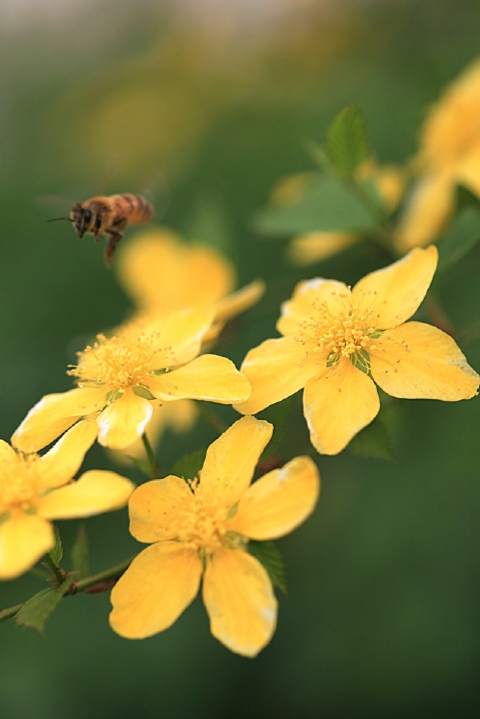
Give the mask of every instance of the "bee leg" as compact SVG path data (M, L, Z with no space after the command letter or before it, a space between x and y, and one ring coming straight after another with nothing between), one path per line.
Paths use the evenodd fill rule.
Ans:
M106 233L109 238L105 253L105 263L108 269L111 267L115 250L120 241L123 239L123 232L127 224L127 220L123 218L113 225Z

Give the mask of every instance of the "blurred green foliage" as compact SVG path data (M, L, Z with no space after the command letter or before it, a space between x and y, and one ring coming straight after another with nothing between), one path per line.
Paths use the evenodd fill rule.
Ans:
M299 279L320 274L350 283L387 262L380 248L360 243L307 272L289 269L283 257L284 242L264 241L253 222L278 177L315 168L305 149L309 141L322 142L325 130L341 107L354 104L362 110L379 162L403 162L415 151L418 122L446 84L478 53L479 4L465 0L327 4L313 1L284 22L259 29L252 17L246 24L180 21L168 3L117 3L104 0L55 17L25 16L21 24L0 27L1 86L0 141L1 280L0 285L0 436L7 439L35 401L45 393L70 388L65 368L92 335L123 320L130 306L90 237L80 242L66 223L44 224L57 210L45 210L39 197L60 194L65 208L98 192L141 191L150 178L161 177L155 204L165 211L161 221L190 237L212 233L236 262L241 284L261 274L270 285L262 303L229 326L217 350L239 364L247 350L273 334L279 306ZM19 629L12 621L1 624L0 715L6 719L170 717L415 717L475 717L478 704L479 624L480 476L478 458L478 401L451 404L421 401L401 403L391 423L393 461L360 458L348 449L338 457L317 457L324 488L316 514L293 535L277 543L286 560L288 599L280 596L279 628L272 642L253 663L231 654L210 637L206 617L199 599L168 632L138 643L121 639L108 628L109 594L65 598L47 625L45 637ZM473 367L480 369L480 337L470 329L480 322L479 246L437 278L435 289ZM87 520L92 571L97 572L134 554L140 546L128 535L125 511ZM162 467L170 467L183 453L206 447L216 433L200 422L188 441L167 433L161 448ZM306 450L308 439L297 396L283 441L288 458ZM39 590L38 578L29 575L0 587L0 607L16 604ZM78 524L59 522L67 554L75 542ZM96 446L87 456L87 467L111 467L103 450ZM476 213L458 217L462 231L477 235ZM237 415L228 407L220 411L228 423Z

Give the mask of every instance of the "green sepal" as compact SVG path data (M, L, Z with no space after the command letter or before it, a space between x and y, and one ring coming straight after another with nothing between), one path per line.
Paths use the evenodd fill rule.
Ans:
M361 349L363 350L358 351L350 356L351 362L355 368L367 375L370 375L370 357L368 351Z
M40 591L25 602L15 617L16 624L27 628L36 629L39 633L43 634L44 626L46 621L56 608L64 596L69 590L76 577L70 576L59 587L53 588L48 588Z
M370 153L365 121L361 112L356 106L348 106L339 112L327 130L325 152L332 167L342 180L350 180L358 166L367 159Z
M79 526L75 540L70 553L73 570L78 578L81 578L89 576L89 565L88 561L89 555L89 551L87 533L83 524Z
M141 385L133 386L133 390L134 394L140 397L148 400L152 400L156 399L155 397L148 388Z
M202 448L182 456L173 466L170 473L178 477L181 477L186 480L193 480L198 477L201 469L202 469L205 459L207 450Z
M287 237L292 235L318 231L340 231L360 233L371 231L376 226L371 213L362 200L357 197L339 178L318 173L312 173L300 197L290 204L276 207L268 207L259 212L254 219L255 228L263 235L275 237Z
M460 211L451 224L448 229L438 241L439 258L438 269L443 270L462 259L480 240L480 202L475 207L475 204L464 206Z
M394 460L395 458L392 448L391 439L391 434L387 425L381 416L377 416L373 421L351 440L349 445L349 449L356 457Z
M285 564L282 556L273 541L262 541L250 540L248 547L248 552L260 562L267 572L274 587L278 588L285 596L287 592L286 585L286 581Z
M54 532L55 536L55 542L54 546L48 553L52 561L57 568L60 564L61 560L63 556L63 547L61 539L60 533L57 526L53 525Z

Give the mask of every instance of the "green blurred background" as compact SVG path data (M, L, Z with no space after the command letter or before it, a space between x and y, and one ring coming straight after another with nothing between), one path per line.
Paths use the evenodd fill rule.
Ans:
M0 9L0 227L1 437L8 439L29 408L45 393L70 388L65 369L92 334L121 322L130 306L90 236L80 242L67 222L47 225L44 220L99 192L138 192L151 185L164 222L192 238L220 241L237 266L241 284L262 274L271 289L260 305L232 325L217 350L240 363L247 349L273 334L278 307L299 278L319 274L351 282L386 262L373 248L361 244L317 267L293 271L284 263L284 243L260 239L252 228L252 214L265 203L274 181L283 175L313 167L305 149L308 139L320 140L331 119L345 104L358 103L366 118L372 143L380 162L403 162L415 151L418 126L430 102L479 51L480 4L473 0L396 0L374 2L347 0L216 0L126 1L3 0ZM318 457L324 490L316 514L293 535L278 542L287 562L289 598L280 597L279 629L270 645L253 662L231 654L209 635L207 617L198 599L168 632L138 643L115 636L108 628L109 594L68 598L49 621L44 638L7 622L0 626L0 716L5 719L197 717L475 717L478 710L479 626L480 474L478 466L478 400L460 403L404 402L396 415L395 462L357 458L348 450L334 458ZM441 279L436 288L472 365L480 370L480 343L466 331L480 319L479 248ZM87 520L94 572L121 561L139 547L128 535L126 511ZM213 440L212 431L202 425L185 441L167 433L160 459L166 468L184 451ZM42 587L34 576L0 586L0 607L14 605ZM288 457L306 449L306 432L301 420L285 441ZM111 467L98 446L87 456L87 467ZM44 196L61 195L64 209L48 209ZM75 522L60 526L68 549L75 532Z

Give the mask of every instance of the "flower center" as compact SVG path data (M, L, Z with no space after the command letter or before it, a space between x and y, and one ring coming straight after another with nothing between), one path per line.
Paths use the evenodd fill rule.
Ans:
M172 347L159 345L159 333L145 333L140 332L124 334L107 338L102 334L98 335L95 343L78 354L79 362L69 370L68 374L77 378L79 387L90 386L101 386L106 385L121 389L145 384L152 375L160 374L167 370L175 361Z
M336 310L331 307L327 301L313 303L312 314L298 325L299 331L295 336L296 340L304 344L306 351L306 356L321 352L326 354L327 366L333 366L339 363L343 358L348 359L354 364L368 371L369 367L369 353L376 350L375 340L382 334L375 326L376 316L371 308L354 307L349 288L347 293L334 293L336 299L340 299L341 303L335 302Z
M25 456L19 454L7 459L0 463L0 515L15 509L20 509L24 511L32 511L35 507L35 502L41 488L41 473L37 455Z
M190 483L193 494L192 501L183 505L175 520L172 524L176 531L175 533L178 541L187 546L208 555L222 547L232 546L235 538L228 536L228 510L223 502L211 496L204 500L200 494L195 492L198 487L198 479Z

